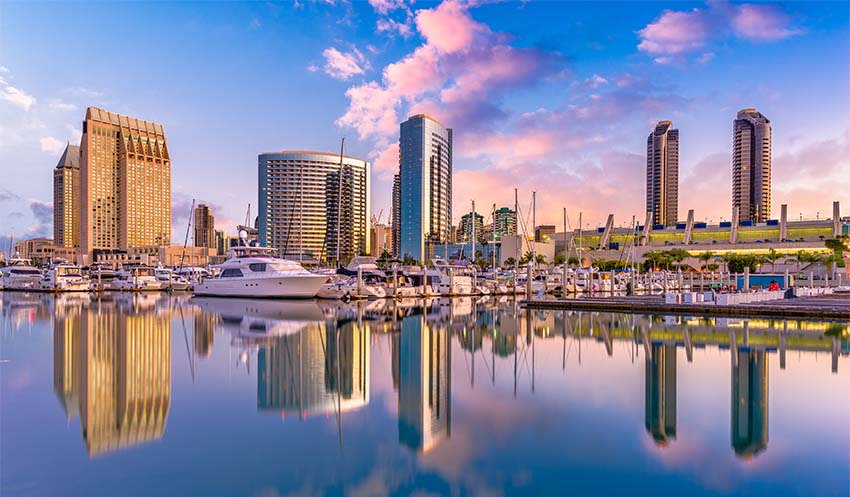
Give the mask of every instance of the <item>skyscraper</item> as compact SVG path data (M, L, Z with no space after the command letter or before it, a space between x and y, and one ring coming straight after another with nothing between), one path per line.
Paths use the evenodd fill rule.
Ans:
M753 107L739 111L733 125L732 208L738 207L740 221L765 222L771 215L771 165L772 131L770 121Z
M260 154L258 158L259 176L259 243L264 246L277 248L284 257L299 259L337 260L337 234L339 233L339 256L342 261L370 252L370 163L348 155L342 158L342 174L340 178L340 157L338 153L296 150Z
M400 230L401 210L400 175L396 173L393 178L392 201L392 217L391 221L392 239L392 254L394 258L398 258L400 250Z
M495 215L494 228L497 239L501 239L502 235L516 235L517 231L517 217L515 211L507 207L503 207L496 210Z
M199 204L194 210L193 220L194 228L194 245L197 247L216 248L216 238L214 224L214 218L209 207L204 204Z
M399 257L409 257L420 262L425 262L433 252L433 246L447 240L451 226L452 160L452 130L444 127L433 118L424 114L420 114L411 117L400 125L399 147L400 151L400 234Z
M171 241L171 162L163 125L113 113L94 107L88 107L83 125L81 147L81 207L80 244L84 262L89 262L94 252L100 250L126 250L131 247L165 245Z
M79 246L80 202L80 146L68 144L54 171L54 193L53 197L54 209L54 245L62 247L71 248Z
M668 226L676 224L678 219L678 176L679 154L679 131L672 128L672 121L659 121L654 130L647 138L646 201L646 211L652 213L652 223Z
M473 223L473 214L472 212L463 215L458 229L459 243L472 242L473 230L474 228L475 240L477 242L484 240L484 228L483 217L481 214L475 213L474 226Z

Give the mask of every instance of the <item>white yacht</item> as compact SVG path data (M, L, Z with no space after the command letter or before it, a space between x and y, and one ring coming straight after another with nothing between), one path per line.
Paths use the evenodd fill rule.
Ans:
M56 292L86 292L91 290L91 283L88 277L84 276L80 267L73 264L67 264L61 263L50 268L44 276L42 283L42 289L47 291Z
M156 268L155 273L156 278L161 284L163 289L175 291L186 291L191 289L192 285L190 281L176 272L169 268L160 266Z
M216 277L206 279L195 285L194 291L196 295L235 297L305 298L314 298L327 279L324 275L310 273L296 262L273 256L274 249L262 247L239 246L231 249L230 258L220 265L221 273Z
M454 266L449 264L443 259L435 258L432 262L435 268L431 270L427 270L428 280L432 287L439 295L446 296L454 296L471 295L475 294L478 290L474 284L470 268L463 266Z
M88 272L92 290L100 292L100 291L113 290L115 289L114 284L117 275L115 270L110 264L92 264L89 268Z
M113 289L124 291L159 291L165 288L162 282L156 276L154 268L143 266L136 266L132 267L127 267L123 268L116 273L116 277L112 284Z
M7 261L7 265L0 269L0 273L2 273L2 286L4 290L19 290L30 291L41 290L42 286L42 272L31 264L31 260L18 257L13 257Z

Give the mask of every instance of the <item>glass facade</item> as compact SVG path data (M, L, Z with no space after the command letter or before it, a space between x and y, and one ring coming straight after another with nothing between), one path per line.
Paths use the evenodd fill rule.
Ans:
M451 220L452 130L446 128L429 116L422 114L411 117L400 125L399 148L400 152L399 191L400 230L399 258L409 257L420 262L426 262L428 251L425 246L447 242L450 231Z

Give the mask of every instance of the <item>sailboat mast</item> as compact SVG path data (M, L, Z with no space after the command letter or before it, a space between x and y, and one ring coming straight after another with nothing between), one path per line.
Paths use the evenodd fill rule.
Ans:
M474 264L476 260L476 229L475 231L476 223L475 201L472 199L472 234L471 239L472 237L471 258Z
M344 136L341 140L340 153L340 162L338 184L337 220L336 253L336 263L338 268L341 267L340 259L341 255L340 249L341 235L341 213L343 202L342 200L343 168L344 142L345 140Z
M496 257L495 253L496 241L496 205L494 202L492 209L492 227L491 231L492 237L491 236L492 243L491 247L492 257L492 268L495 275L496 263Z
M182 269L183 267L186 249L187 247L190 228L192 224L192 218L194 213L195 199L193 199L192 202L188 219L187 227L185 235L184 244L183 250L181 254L180 268Z

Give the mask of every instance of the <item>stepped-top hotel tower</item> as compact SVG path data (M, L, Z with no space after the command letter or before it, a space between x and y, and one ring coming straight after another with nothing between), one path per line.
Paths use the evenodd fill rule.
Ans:
M81 196L80 248L84 263L91 262L94 250L126 250L131 247L168 245L171 239L171 162L163 126L159 124L117 114L94 107L88 107L84 121L80 150L80 186Z
M772 133L770 121L756 109L748 108L738 112L733 128L732 193L732 207L738 209L740 221L765 222L771 215L771 137Z
M420 262L426 262L433 253L433 247L447 241L451 229L452 155L452 130L444 127L431 116L420 114L411 117L400 125L399 148L399 239L399 258L409 257Z
M672 129L672 121L660 121L649 135L647 139L646 200L646 209L653 225L671 226L676 224L678 219L678 187L679 153L679 129Z

